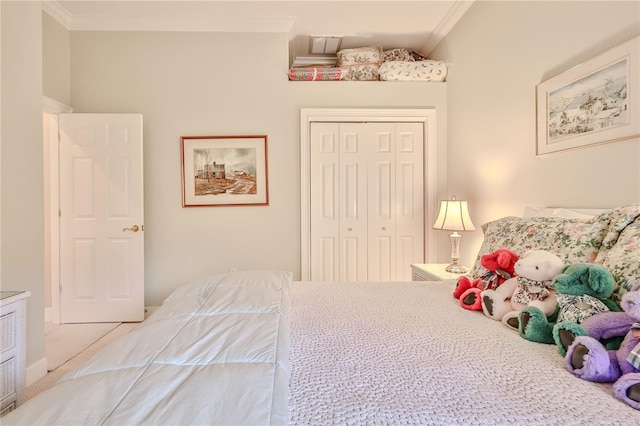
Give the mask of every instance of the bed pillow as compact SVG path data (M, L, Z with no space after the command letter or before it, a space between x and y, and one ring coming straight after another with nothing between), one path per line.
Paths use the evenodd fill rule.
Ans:
M483 225L484 239L471 273L473 277L480 277L485 270L480 264L480 257L484 254L490 253L501 247L509 248L519 255L523 255L527 251L533 249L547 250L557 254L567 264L586 262L603 263L607 255L616 244L620 234L626 227L640 216L640 203L605 211L589 219L569 219L561 217L507 217L490 222Z
M606 255L602 264L612 273L616 281L616 287L613 294L613 299L619 302L624 294L640 284L640 217L638 217L621 232L616 242Z
M588 219L569 219L554 217L534 217L530 218L506 217L482 225L484 240L471 273L471 277L480 277L485 270L480 264L480 257L485 254L491 253L499 248L506 248L510 249L520 256L529 250L536 249L551 251L559 256L565 263L594 262L604 239L608 232L610 220L596 218Z
M595 263L602 264L610 251L617 243L620 235L626 227L635 221L640 215L640 203L638 203L617 208L601 214L597 217L608 217L610 220L610 227L599 250Z
M590 219L597 215L608 210L603 209L599 210L595 209L578 209L556 208L549 208L529 206L525 206L522 217L538 217L542 216L549 217L559 217L569 219Z

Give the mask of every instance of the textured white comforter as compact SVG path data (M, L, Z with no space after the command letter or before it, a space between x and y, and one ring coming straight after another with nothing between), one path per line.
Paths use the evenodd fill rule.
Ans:
M193 425L332 424L509 425L640 425L640 413L614 398L610 385L581 381L564 370L561 357L555 346L528 342L513 331L479 313L462 310L452 296L454 282L354 283L291 283L291 274L282 272L243 272L212 277L181 287L165 301L162 307L130 333L111 344L79 369L67 375L51 389L39 395L0 420L1 425L89 425L108 424Z
M529 342L507 327L476 312L465 311L452 296L454 282L362 283L292 283L292 328L290 358L292 367L290 383L289 424L317 424L526 425L640 425L640 413L613 397L610 385L586 382L576 378L564 370L561 356L555 346Z
M273 272L244 272L218 276L183 286L166 299L162 307L132 331L100 352L85 365L64 377L52 388L29 401L2 419L1 424L41 425L160 424L185 425L240 424L244 425L283 424L287 423L289 313L288 288L292 274Z

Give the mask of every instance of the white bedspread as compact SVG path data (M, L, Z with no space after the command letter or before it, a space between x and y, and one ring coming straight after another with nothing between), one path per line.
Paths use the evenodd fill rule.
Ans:
M563 368L561 356L555 346L526 341L515 332L477 312L465 311L452 296L454 281L434 283L421 282L389 283L292 283L292 329L290 357L292 367L290 383L289 424L407 424L436 425L623 425L640 424L640 413L613 397L610 385L592 383L575 378Z
M1 419L2 425L90 425L107 424L192 425L333 424L508 425L640 425L640 413L615 399L609 385L581 381L564 370L561 357L555 346L528 342L513 331L479 313L462 310L452 296L454 282L354 283L292 283L290 273L261 271L226 274L191 283L176 290L152 316L52 387Z
M41 425L160 424L185 425L240 424L244 425L283 424L287 423L289 318L288 288L292 274L273 272L244 272L213 277L181 287L165 301L162 307L132 331L100 352L86 364L63 378L53 387L2 418L1 424Z

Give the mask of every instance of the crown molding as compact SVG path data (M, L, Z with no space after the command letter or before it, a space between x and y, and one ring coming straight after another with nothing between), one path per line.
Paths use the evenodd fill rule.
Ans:
M295 22L295 18L255 18L247 17L218 19L214 17L163 18L97 17L84 16L72 18L71 30L120 31L178 31L247 33L288 33Z
M70 30L72 17L70 13L57 2L59 1L52 0L42 1L42 9L46 12L56 20L67 29Z
M457 23L473 4L476 0L462 0L460 1L456 1L452 6L445 17L439 23L422 47L420 51L424 56L428 56L432 51Z
M67 29L71 31L175 31L249 33L289 33L295 25L296 17L255 17L219 18L212 16L174 17L134 17L112 16L72 16L57 0L42 1L43 9Z

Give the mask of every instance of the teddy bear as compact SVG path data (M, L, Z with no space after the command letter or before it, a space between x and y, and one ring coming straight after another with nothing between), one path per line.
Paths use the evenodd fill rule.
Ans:
M519 329L518 315L525 306L534 306L540 309L545 316L551 316L556 310L555 290L550 287L552 279L562 271L565 265L563 261L556 255L546 250L529 250L514 264L514 269L517 276L506 281L495 290L485 290L481 292L482 308L485 315L502 322L507 326L515 330Z
M577 336L568 349L565 358L565 368L574 375L582 379L594 382L614 382L613 391L616 397L637 410L640 410L640 289L636 289L623 295L620 303L624 312L606 312L594 315L584 320L583 324L589 331L589 336ZM606 338L614 336L625 336L618 350L607 350L598 339Z
M481 256L480 263L487 271L480 277L472 281L466 276L459 277L454 291L453 296L458 299L461 306L466 309L477 311L482 310L480 294L482 290L489 289L495 289L508 279L514 276L514 265L519 258L517 254L510 250L505 248L499 248L493 252Z
M609 298L615 287L615 280L610 271L601 265L590 263L578 263L565 266L564 270L553 278L551 286L556 292L556 299L558 307L557 315L554 322L535 306L527 306L519 313L519 331L521 336L526 339L535 342L553 344L558 336L558 330L555 326L561 323L560 327L569 327L573 324L578 324L588 317L601 312L612 311L619 311L617 304ZM559 344L558 349L564 357L563 346Z

